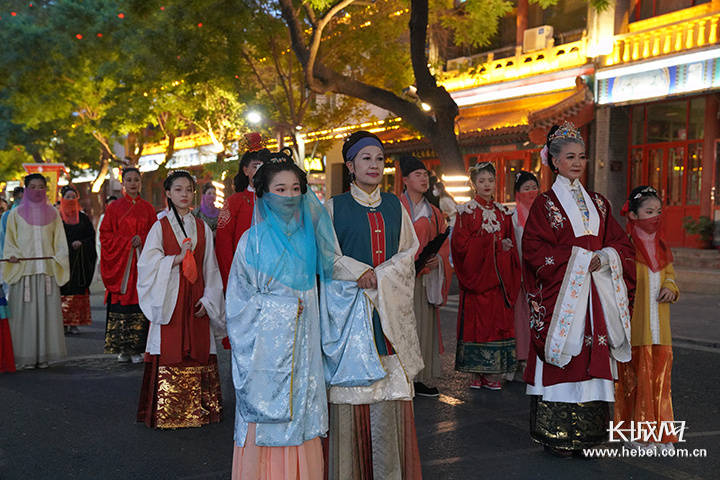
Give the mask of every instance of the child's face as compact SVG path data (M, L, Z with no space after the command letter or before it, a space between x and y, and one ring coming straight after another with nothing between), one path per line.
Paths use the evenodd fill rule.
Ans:
M631 219L632 218L640 220L652 218L659 216L662 212L662 206L660 201L656 198L651 197L644 200L641 204L638 210L637 214L630 212Z
M300 182L297 176L294 172L287 170L282 170L274 175L269 186L269 192L280 196L293 197L301 194L301 189Z

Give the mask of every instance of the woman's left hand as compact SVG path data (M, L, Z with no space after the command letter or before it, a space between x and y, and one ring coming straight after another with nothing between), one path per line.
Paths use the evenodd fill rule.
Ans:
M508 238L506 238L501 241L503 251L509 251L513 246L512 240Z
M194 305L200 308L195 312L194 316L199 318L203 317L207 315L207 312L204 306L200 300Z
M658 303L669 303L675 301L676 297L675 293L666 287L662 287L659 292L657 299Z

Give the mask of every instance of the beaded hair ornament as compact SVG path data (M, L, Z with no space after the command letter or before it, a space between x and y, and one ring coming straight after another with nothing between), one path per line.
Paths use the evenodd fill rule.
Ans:
M574 124L568 121L564 121L556 131L549 137L547 142L541 151L540 154L543 165L549 165L549 145L555 140L561 138L566 138L578 140L580 142L585 143L580 132L574 125Z
M469 172L472 173L479 171L486 168L486 167L490 166L494 168L494 166L492 162L486 161L484 162L480 162L469 168Z
M648 195L657 195L657 190L650 186L649 186L636 193L633 197L634 200L638 199L643 196Z

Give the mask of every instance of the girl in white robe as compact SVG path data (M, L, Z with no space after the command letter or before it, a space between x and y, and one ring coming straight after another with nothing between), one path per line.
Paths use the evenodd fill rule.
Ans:
M145 358L145 371L138 410L137 420L150 427L163 428L197 427L221 421L222 403L217 363L215 339L225 337L225 310L222 285L214 249L212 232L206 224L192 215L190 209L195 187L194 178L187 171L173 171L164 183L170 212L155 223L149 233L138 263L138 287L139 305L150 323Z

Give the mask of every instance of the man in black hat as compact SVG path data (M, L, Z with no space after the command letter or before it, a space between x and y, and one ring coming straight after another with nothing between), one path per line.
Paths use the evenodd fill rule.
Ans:
M421 351L425 367L416 376L414 385L416 394L423 396L439 396L438 388L426 385L442 374L439 354L443 352L439 321L439 307L446 302L451 278L451 269L449 261L449 242L447 238L447 226L444 216L440 210L429 202L425 196L430 186L429 173L423 162L411 155L400 159L400 167L405 189L401 197L401 201L411 217L420 246L416 255L416 278L414 294L414 308Z

